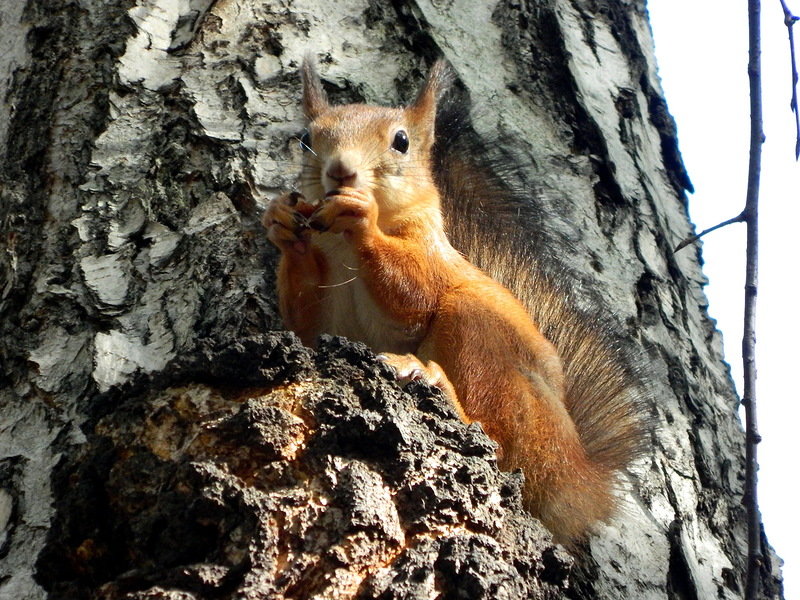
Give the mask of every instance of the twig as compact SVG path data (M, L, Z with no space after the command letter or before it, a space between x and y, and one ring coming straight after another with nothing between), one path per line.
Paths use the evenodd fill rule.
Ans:
M747 226L747 235L744 328L742 343L742 353L744 377L743 404L745 408L746 428L746 444L745 503L747 512L748 546L747 577L745 591L745 600L756 600L759 596L761 566L763 562L761 547L761 520L757 496L757 447L761 439L757 426L756 407L755 314L757 291L758 259L758 205L761 165L761 152L764 139L762 111L761 78L760 0L748 0L749 30L749 60L748 69L750 93L750 148L746 204L743 212Z
M781 4L784 14L784 23L787 27L789 40L792 75L792 95L790 106L795 116L796 134L796 139L795 154L796 160L800 158L800 111L798 104L797 86L799 79L796 63L796 58L793 34L793 26L800 18L792 13L788 7L785 0L779 0ZM697 241L707 234L718 229L731 224L745 221L745 211L739 215L705 230L700 233L685 239L678 244L673 252L676 252Z
M746 268L744 322L742 350L744 385L742 404L745 408L746 431L745 492L743 500L747 513L748 546L745 600L757 600L759 596L760 580L760 571L763 561L761 542L761 517L758 505L757 488L757 447L761 440L757 425L756 405L755 314L757 291L758 259L758 202L760 186L761 154L764 139L761 88L760 0L748 0L749 32L749 57L748 70L750 93L750 145L748 178L745 207L742 213L683 241L676 247L675 252L698 240L704 235L729 224L745 221L747 228ZM792 107L798 121L798 109L796 92L797 74L795 69L793 40L791 25L798 19L789 13L784 0L780 0L784 8L786 22L789 29L793 71L793 92ZM798 139L796 151L800 151L800 124L798 124Z
M798 76L793 35L793 26L800 18L792 14L784 0L780 0L784 14L784 23L787 27L789 40L792 74L792 97L790 106L795 115L796 133L796 142L795 153L796 161L800 156L800 113L798 109L797 90Z
M705 230L700 233L685 239L677 245L673 252L675 253L687 246L697 241L707 234L725 226L735 223L744 222L745 220L745 213L743 212L736 216L727 220Z

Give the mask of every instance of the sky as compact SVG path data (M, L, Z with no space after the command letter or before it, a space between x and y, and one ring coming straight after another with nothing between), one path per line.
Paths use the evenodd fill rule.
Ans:
M759 498L765 529L770 543L784 560L785 599L800 600L800 518L797 511L800 492L800 392L795 381L798 365L800 333L798 267L800 228L800 166L794 159L795 135L794 115L790 112L791 78L788 37L779 0L763 0L762 5L762 76L765 130L759 211L760 251L757 309L757 396L758 424L763 440L759 447ZM747 178L749 142L748 39L746 2L698 2L694 0L648 0L659 71L669 108L677 123L679 146L696 192L689 196L690 217L700 231L739 214L744 207ZM708 279L709 312L723 333L726 357L738 389L742 389L741 345L743 312L745 249L745 224L733 224L703 238L704 271ZM800 0L785 0L794 14L800 16ZM800 23L795 28L795 42L800 53Z

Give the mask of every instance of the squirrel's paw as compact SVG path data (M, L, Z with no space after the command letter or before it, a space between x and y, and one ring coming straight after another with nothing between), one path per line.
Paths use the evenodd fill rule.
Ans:
M310 228L320 231L326 231L334 233L363 234L377 224L378 208L372 195L362 190L353 188L342 188L329 192L326 196L321 207L316 210L309 221Z
M290 192L274 198L269 204L262 218L262 224L266 228L268 239L275 245L283 251L292 250L303 253L307 250L310 231L308 220L309 216L313 213L316 207L306 201L303 195L298 192Z
M377 359L392 367L396 374L399 383L404 386L412 381L424 380L430 385L439 388L453 405L461 419L467 423L472 422L465 413L458 399L452 384L439 364L434 361L429 361L425 364L413 354L407 354L401 355L389 353L381 353Z

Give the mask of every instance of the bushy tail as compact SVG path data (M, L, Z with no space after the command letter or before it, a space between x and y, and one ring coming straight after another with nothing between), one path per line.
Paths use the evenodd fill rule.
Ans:
M512 157L503 155L500 142L485 148L471 133L467 119L444 110L437 122L439 134L434 152L437 183L442 193L443 212L450 242L473 263L509 289L523 302L540 331L554 344L562 358L566 379L566 404L590 461L603 471L620 471L648 447L652 413L640 383L638 362L623 345L621 326L601 314L602 305L598 298L594 311L580 310L577 295L566 287L581 280L554 256L569 252L569 245L542 230L544 220L531 200L534 196L529 186L521 193L516 192L524 182L515 182L518 170ZM482 156L482 164L470 158ZM586 295L581 293L581 299L586 305ZM463 99L455 105L464 106Z

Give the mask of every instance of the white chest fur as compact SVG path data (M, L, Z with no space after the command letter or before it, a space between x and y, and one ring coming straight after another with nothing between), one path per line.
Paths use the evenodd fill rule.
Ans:
M339 234L320 234L314 244L325 253L328 267L328 278L323 284L324 295L321 325L321 333L344 336L365 343L377 352L415 353L421 340L421 332L410 331L401 324L388 317L375 300L365 281L363 268L350 243Z

